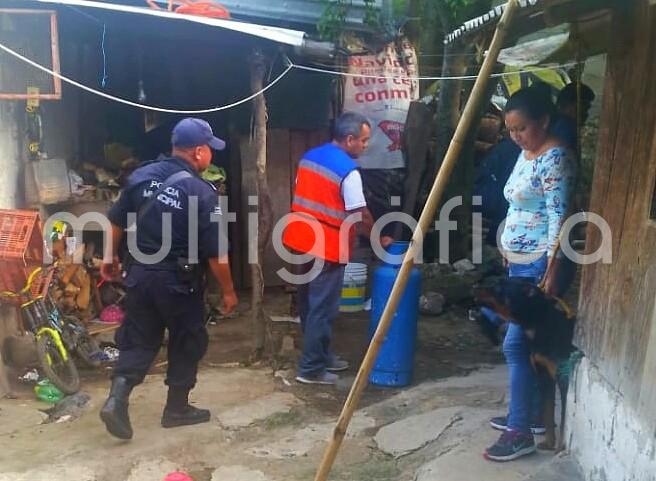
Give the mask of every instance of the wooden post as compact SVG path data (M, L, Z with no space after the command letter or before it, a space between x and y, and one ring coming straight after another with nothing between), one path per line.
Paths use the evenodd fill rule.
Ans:
M404 184L403 199L403 212L414 218L419 190L426 172L426 162L432 128L433 110L420 101L413 101L410 105L404 131L403 139L407 176ZM397 224L394 237L398 239L407 237L407 229Z
M416 256L419 251L424 235L433 220L449 178L454 168L467 135L486 89L486 85L497 59L513 15L518 6L518 0L510 0L497 27L487 56L481 68L471 94L440 169L435 180L406 254L377 328L341 413L333 433L333 437L325 452L314 481L325 481L329 474L348 427L349 423L367 384L368 376L372 368L405 288Z
M269 242L272 228L272 210L271 201L267 179L267 112L265 96L261 94L253 99L253 126L251 136L251 142L255 145L256 182L256 189L258 218L257 233L249 233L256 236L248 242L255 242L255 259L248 259L251 263L252 289L252 308L254 335L254 345L253 360L259 360L266 351L267 341L270 337L268 321L263 309L264 287L264 277L263 272L264 252ZM263 90L267 67L267 61L261 50L255 48L250 60L251 89L253 93Z

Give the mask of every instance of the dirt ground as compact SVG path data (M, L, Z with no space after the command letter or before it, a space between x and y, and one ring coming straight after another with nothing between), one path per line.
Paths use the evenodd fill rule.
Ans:
M107 393L109 370L84 373L83 390L91 399L69 422L43 424L46 405L35 400L30 386L18 387L13 398L0 400L0 481L70 481L161 481L167 472L183 469L196 481L273 481L313 479L320 457L367 346L368 313L341 315L334 327L334 350L353 365L335 387L302 386L293 381L295 351L287 350L276 372L270 367L244 364L250 355L251 331L248 311L210 327L211 347L202 363L198 386L191 395L194 402L213 411L212 423L164 431L158 424L165 397L162 368L155 368L144 384L133 392L130 411L136 437L130 442L120 442L108 436L97 415ZM369 386L330 478L338 480L478 480L477 469L489 480L521 481L537 470L538 466L551 459L551 454L538 454L509 468L486 464L480 455L486 444L490 444L499 436L486 426L487 417L504 412L506 384L501 352L491 346L466 317L466 306L453 306L440 316L420 318L414 385L403 390ZM455 409L445 426L432 428L425 436L403 426L403 422L413 423L413 416L440 414L444 408ZM383 428L397 424L411 447L400 455L384 447L378 436ZM287 315L290 297L281 290L267 293L269 315ZM433 476L434 463L453 455L451 472ZM276 329L300 341L296 324L281 323Z
M494 348L480 333L476 324L468 320L466 306L454 305L438 316L419 316L417 349L415 358L414 385L431 380L466 374L482 364L503 363L503 357L499 350ZM246 311L240 318L223 321L209 328L211 339L210 348L202 364L209 367L232 365L248 360L251 349L250 320ZM354 366L348 373L353 377L365 354L369 340L368 334L370 318L369 312L364 311L356 313L342 313L335 322L333 332L333 345L336 352ZM294 338L295 352L279 355L277 369L292 376L295 363L302 344L302 339L299 326L291 323L273 323L277 337L288 335ZM349 391L341 389L334 402L325 402L326 396L314 387L297 386L296 395L308 402L320 407L326 415L338 415ZM286 316L289 312L289 296L281 288L267 292L267 314L274 316ZM363 407L382 400L397 393L397 389L369 386L361 403Z

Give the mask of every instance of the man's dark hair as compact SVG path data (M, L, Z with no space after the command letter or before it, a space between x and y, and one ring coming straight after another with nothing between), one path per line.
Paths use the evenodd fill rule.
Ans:
M519 111L531 120L537 121L543 119L546 115L553 119L555 114L555 107L550 96L542 85L538 83L527 88L523 88L512 95L508 101L504 109L505 113L513 111Z
M559 107L567 105L577 104L579 86L580 84L580 99L582 104L591 104L595 97L593 90L587 85L583 83L571 82L561 89L558 95L557 104Z
M361 133L363 125L367 125L371 129L371 125L368 119L363 115L353 112L345 112L335 121L334 130L334 139L338 141L343 141L350 135L355 137L359 137Z

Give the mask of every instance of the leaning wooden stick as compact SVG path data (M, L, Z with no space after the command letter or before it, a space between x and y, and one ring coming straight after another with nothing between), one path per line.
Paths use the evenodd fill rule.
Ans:
M455 166L467 134L471 127L480 103L486 89L486 85L497 59L513 15L518 5L517 0L510 0L507 4L505 10L494 34L488 54L483 63L464 111L434 183L408 249L377 328L340 415L331 440L325 452L314 481L326 481L347 430L349 423L367 384L368 377L405 289L416 255L420 250L424 235L431 223L442 198L448 180Z

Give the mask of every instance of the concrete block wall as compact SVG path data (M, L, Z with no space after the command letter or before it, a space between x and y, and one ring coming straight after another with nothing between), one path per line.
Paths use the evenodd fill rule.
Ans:
M20 200L22 189L19 185L20 173L22 163L21 140L22 139L19 115L23 106L17 102L0 101L0 208L9 209L18 207ZM7 335L15 333L16 325L15 310L11 308L0 307L0 341L4 340ZM10 390L8 372L0 355L0 398Z
M0 208L10 209L17 207L20 190L18 184L21 162L22 153L19 149L21 141L20 129L18 119L18 111L21 107L18 102L0 101Z
M648 426L653 424L638 417L633 409L628 406L619 392L605 380L598 369L585 357L575 372L570 389L568 400L567 440L569 448L582 468L585 475L585 481L656 481L656 433Z

